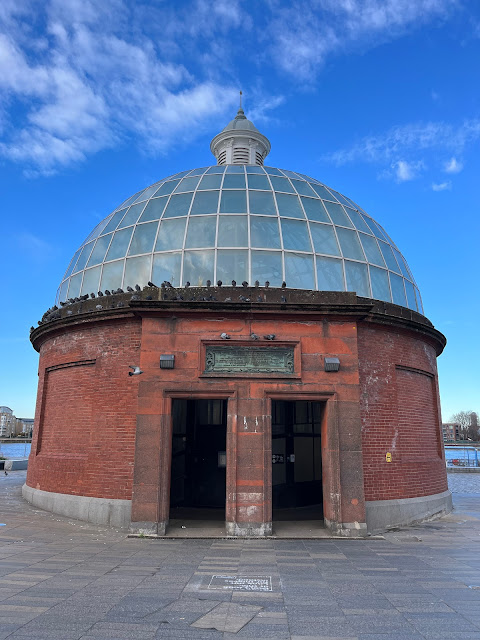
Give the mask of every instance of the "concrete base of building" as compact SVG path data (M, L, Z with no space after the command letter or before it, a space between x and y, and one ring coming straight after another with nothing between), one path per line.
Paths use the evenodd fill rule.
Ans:
M128 528L131 515L131 500L109 499L48 492L30 487L24 483L22 490L22 494L25 500L36 507L61 515L99 525L105 525L117 528Z
M161 522L145 521L137 521L129 523L129 533L144 536L148 536L161 537L165 536L167 527L168 525L168 521Z
M4 470L8 471L11 470L26 470L28 467L28 459L21 459L19 460L5 460L4 463Z
M449 513L452 509L452 493L448 490L441 493L432 495L413 498L371 501L366 501L366 513L368 532L373 533L384 531L393 527L409 525L429 518L436 517Z
M365 537L367 534L367 526L365 522L340 523L331 521L325 517L324 522L325 526L333 536L346 537L350 538Z
M260 538L272 535L272 522L247 523L231 522L227 522L225 523L227 535L237 537L247 537Z

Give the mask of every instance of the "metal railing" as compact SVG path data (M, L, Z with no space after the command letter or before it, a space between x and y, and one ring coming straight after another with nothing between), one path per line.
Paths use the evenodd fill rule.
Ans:
M480 454L478 448L471 446L445 446L446 467L480 467Z

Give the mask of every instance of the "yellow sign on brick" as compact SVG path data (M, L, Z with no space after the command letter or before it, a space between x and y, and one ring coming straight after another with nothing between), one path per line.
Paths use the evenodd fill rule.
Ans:
M387 452L386 455L386 462L390 463L391 461L392 463L392 454L389 452Z

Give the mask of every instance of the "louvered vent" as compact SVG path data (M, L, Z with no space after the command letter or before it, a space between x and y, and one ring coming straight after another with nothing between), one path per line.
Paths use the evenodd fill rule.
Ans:
M224 150L219 153L217 163L218 161L218 165L225 165L226 163L226 150Z
M237 147L233 149L233 153L232 164L249 164L249 149L242 147Z
M264 159L262 154L257 151L256 152L255 154L256 158L256 164L262 166L263 166L263 163Z

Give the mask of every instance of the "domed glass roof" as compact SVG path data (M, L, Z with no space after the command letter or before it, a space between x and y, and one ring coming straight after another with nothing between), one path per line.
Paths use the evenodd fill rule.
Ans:
M289 288L326 291L353 291L358 295L394 303L423 313L419 291L404 258L382 227L351 200L316 180L302 174L270 167L228 164L199 168L168 177L129 198L95 228L76 252L63 278L58 294L59 301L102 290L167 281L181 287L188 281L194 286L222 280L228 286L232 280L263 283L268 280L272 286L280 286L284 280Z

